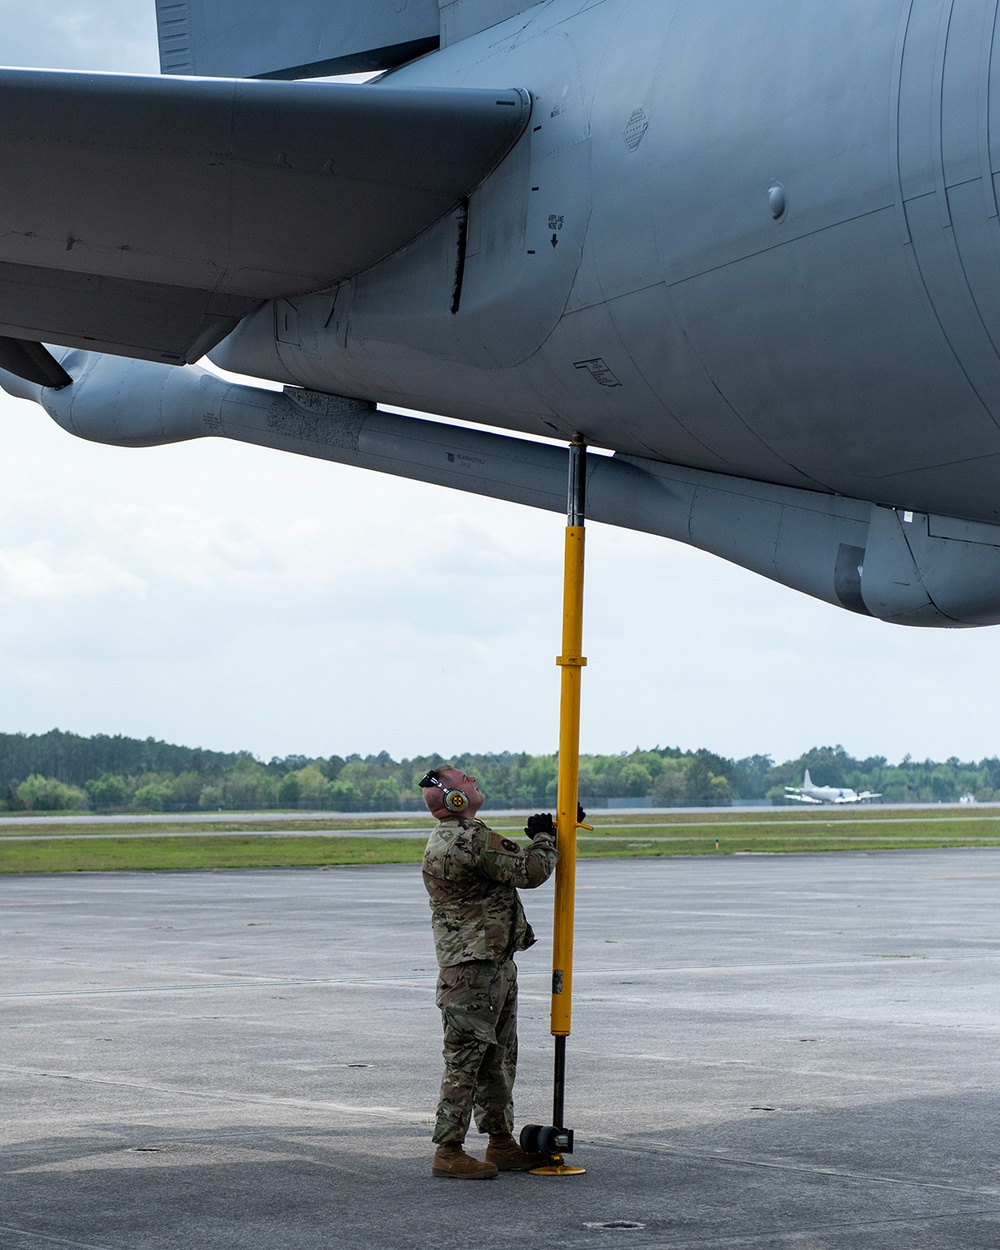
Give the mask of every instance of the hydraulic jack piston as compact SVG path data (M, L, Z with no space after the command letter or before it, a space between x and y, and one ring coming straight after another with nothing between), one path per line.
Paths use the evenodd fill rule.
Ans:
M591 828L580 823L578 794L581 685L582 668L588 663L582 654L586 489L586 444L578 434L569 447L568 516L565 540L562 651L556 662L561 671L557 835L559 858L556 870L551 1015L550 1029L555 1041L553 1125L525 1125L520 1138L521 1148L531 1153L547 1153L551 1162L531 1170L536 1175L581 1175L586 1170L566 1164L562 1155L573 1153L574 1131L565 1127L566 1041L571 1032L573 949L577 828Z

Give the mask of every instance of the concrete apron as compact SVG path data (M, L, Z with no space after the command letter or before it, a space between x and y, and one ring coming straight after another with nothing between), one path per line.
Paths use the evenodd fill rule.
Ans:
M788 1246L836 1250L994 1250L1000 1243L1000 1188L996 1167L998 978L995 904L1000 852L978 850L580 863L574 1031L569 1043L568 1117L587 1176L558 1181L517 1174L469 1184L430 1179L430 1134L441 1047L426 899L414 867L4 878L0 893L3 1117L0 1127L0 1246L7 1250L71 1246L105 1250L421 1247ZM547 1032L550 947L546 940L521 957L521 1063L517 1122L549 1120L552 1044ZM537 932L551 929L551 887L524 899Z

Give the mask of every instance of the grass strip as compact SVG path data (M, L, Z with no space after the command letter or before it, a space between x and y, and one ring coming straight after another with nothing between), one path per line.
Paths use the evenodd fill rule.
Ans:
M408 839L258 837L251 836L218 838L194 836L153 838L46 841L9 843L0 848L0 874L170 870L197 870L237 868L318 867L338 865L419 863L423 853L423 841Z
M307 833L340 832L351 834L361 830L409 830L426 828L428 832L435 822L427 818L358 820L354 818L259 820L253 814L224 821L201 821L197 818L167 821L106 821L99 817L47 823L32 823L6 819L0 822L0 841L5 837L98 834L116 835L141 834L160 829L165 837L175 833L203 833L207 835L226 833Z
M706 826L694 833L692 826L663 824L659 822L635 823L624 829L619 826L597 826L593 833L581 834L581 840L630 838L636 840L644 838L696 839L719 840L729 846L737 842L774 838L803 843L806 849L816 840L885 840L889 843L896 840L982 839L1000 841L1000 821L990 817L974 818L907 815L888 822L857 819L839 822L814 820L791 826L788 822L733 822L727 826L717 825Z
M59 839L4 843L0 848L0 874L136 871L215 870L248 868L317 867L369 864L419 864L425 844L418 838L403 838L261 836L247 833L240 836L193 835ZM893 825L890 830L862 829L856 824L841 832L823 827L810 832L770 826L760 830L720 832L719 839L707 833L665 833L663 825L651 825L622 834L588 835L579 839L580 858L653 858L679 856L884 850L1000 846L1000 829L987 822L940 820L936 830L928 827L935 822L912 822L912 828Z
M0 838L91 835L124 836L161 831L163 836L200 833L207 835L231 833L285 834L294 832L362 836L367 832L429 832L435 822L427 817L369 819L337 816L307 819L262 820L253 813L223 821L205 821L195 817L177 820L106 821L99 817L34 824L5 818L0 821ZM1000 810L987 809L968 815L956 813L953 808L945 812L888 811L868 814L831 812L787 815L768 809L766 815L744 814L719 817L706 813L594 816L595 835L656 830L664 834L689 828L713 830L738 829L762 833L782 827L805 831L851 826L891 825L949 827L949 831L969 831L974 824L985 830L1000 830ZM523 820L501 813L486 822L503 833L520 835Z
M663 832L687 827L744 829L762 833L782 825L807 830L836 827L842 824L867 826L886 822L895 825L950 825L967 832L973 824L995 828L1000 826L1000 808L983 808L915 811L865 806L840 809L764 808L750 812L735 813L724 808L713 812L674 810L668 812L644 814L599 811L590 815L597 835L621 829L636 832L653 829ZM321 817L262 819L260 813L234 813L225 820L207 820L195 814L172 820L108 821L100 815L39 824L6 815L0 821L0 841L5 837L86 834L128 835L161 829L164 835L199 833L325 833L362 836L365 831L430 830L435 821L420 812L384 817L332 813ZM505 833L520 833L524 818L502 813L486 813L487 824Z
M774 837L728 837L721 839L717 848L714 841L701 838L682 838L617 841L579 843L578 854L579 858L656 858L674 856L698 856L748 854L784 854L814 852L861 852L882 850L931 849L995 846L1000 847L1000 835L987 838L954 837L853 837L819 836L812 838Z

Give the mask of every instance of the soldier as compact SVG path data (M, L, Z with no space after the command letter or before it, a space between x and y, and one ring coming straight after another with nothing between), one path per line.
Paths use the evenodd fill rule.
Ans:
M425 802L439 822L431 833L423 861L423 880L430 896L434 941L440 969L436 999L443 1018L445 1067L433 1138L437 1148L432 1165L433 1176L461 1179L489 1179L506 1170L525 1170L548 1161L548 1156L525 1153L513 1138L513 1089L517 1056L517 976L512 954L533 944L536 940L523 912L517 889L540 887L550 876L558 859L552 815L531 816L526 829L533 843L525 850L475 818L485 798L474 778L449 765L428 772L420 781ZM490 1135L484 1163L465 1154L463 1145L473 1111L479 1131Z

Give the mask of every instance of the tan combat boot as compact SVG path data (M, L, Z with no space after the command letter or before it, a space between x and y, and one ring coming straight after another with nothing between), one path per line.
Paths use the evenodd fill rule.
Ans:
M481 1162L467 1155L463 1148L463 1143L448 1143L438 1147L434 1156L432 1167L432 1176L441 1178L464 1179L494 1179L498 1174L498 1169L492 1162Z
M526 1170L550 1163L550 1156L546 1154L532 1154L525 1152L510 1134L491 1134L488 1147L485 1153L485 1161L496 1166L499 1171Z

